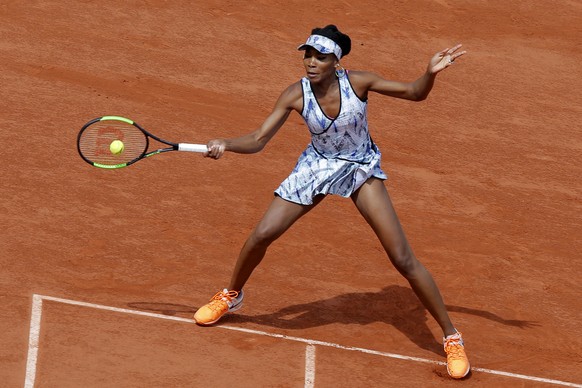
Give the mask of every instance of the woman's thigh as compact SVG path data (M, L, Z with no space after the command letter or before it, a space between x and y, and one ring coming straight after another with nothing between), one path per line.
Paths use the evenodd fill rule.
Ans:
M287 230L300 218L316 206L323 198L323 196L315 197L313 205L303 205L288 201L283 199L276 195L262 218L259 222L254 231L254 236L259 240L268 240L272 241L279 237Z
M413 255L389 195L382 181L375 178L371 178L358 189L352 196L352 200L362 215L373 230L379 239L384 248L393 262L410 259Z

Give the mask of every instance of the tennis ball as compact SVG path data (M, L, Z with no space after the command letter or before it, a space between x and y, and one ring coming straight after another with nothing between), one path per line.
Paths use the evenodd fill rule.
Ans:
M110 145L110 150L112 154L117 155L121 154L124 150L124 144L122 141L118 140L114 140Z

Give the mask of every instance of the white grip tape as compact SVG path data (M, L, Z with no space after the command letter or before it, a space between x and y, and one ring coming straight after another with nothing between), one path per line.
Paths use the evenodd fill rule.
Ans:
M206 145L201 144L197 144L179 143L178 145L178 149L179 151L198 152L205 153L203 152L208 152L208 149Z

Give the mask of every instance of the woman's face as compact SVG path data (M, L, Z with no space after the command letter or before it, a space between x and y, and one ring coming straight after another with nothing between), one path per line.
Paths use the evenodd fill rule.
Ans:
M338 62L334 54L323 54L311 47L306 48L303 61L306 70L306 74L309 80L313 83L317 83L329 77L335 77L335 67Z

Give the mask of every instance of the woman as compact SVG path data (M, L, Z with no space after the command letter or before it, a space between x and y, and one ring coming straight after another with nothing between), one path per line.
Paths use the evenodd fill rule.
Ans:
M263 258L268 247L301 217L310 211L329 193L349 197L376 234L396 269L405 277L418 297L443 330L448 373L455 378L466 377L470 368L461 335L452 324L439 291L431 275L417 259L408 243L383 182L387 178L380 165L381 154L369 135L367 121L367 102L369 91L392 97L416 101L423 101L432 89L436 74L453 64L466 51L458 51L461 45L441 51L433 56L425 73L412 83L390 81L370 72L343 70L338 61L351 51L351 39L332 24L322 28L315 28L305 43L297 49L305 51L304 60L306 76L283 91L270 114L261 126L252 133L238 138L213 140L209 142L207 156L218 160L226 151L241 153L260 152L285 122L291 112L296 111L304 118L311 134L312 141L300 157L290 176L280 185L270 206L242 248L228 288L216 294L209 303L198 310L194 317L199 325L212 325L226 313L236 311L242 306L243 288L253 271Z

